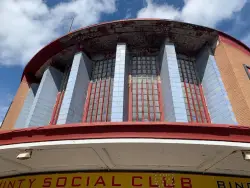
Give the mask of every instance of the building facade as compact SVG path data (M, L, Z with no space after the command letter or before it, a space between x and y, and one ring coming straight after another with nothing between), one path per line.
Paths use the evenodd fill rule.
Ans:
M250 145L250 49L234 38L220 31L196 25L166 20L125 20L95 25L72 32L52 42L38 52L25 67L19 88L2 124L0 135L0 164L9 165L11 170L3 168L0 177L11 177L2 179L0 186L69 187L85 186L94 187L114 186L127 187L202 187L250 187L250 178L233 178L229 175L245 176L250 175L250 166L246 158ZM29 155L29 160L18 160L20 151ZM67 171L78 171L83 174L71 173ZM51 172L66 173L60 176ZM208 175L194 175L189 173L200 173ZM48 175L32 175L43 172ZM29 174L15 178L10 176ZM33 186L31 178L37 179ZM219 174L217 178L210 174ZM89 170L95 171L88 174ZM19 180L24 177L23 182Z

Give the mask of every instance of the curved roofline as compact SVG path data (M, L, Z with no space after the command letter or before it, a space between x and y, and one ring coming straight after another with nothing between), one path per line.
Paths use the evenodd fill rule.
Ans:
M26 65L25 67L22 76L22 80L25 74L25 73L29 72L27 69L34 64L34 68L38 59L41 58L42 52L46 51L50 52L48 56L50 57L44 59L46 59L43 64L50 58L54 55L65 49L58 44L60 40L66 37L83 30L89 29L93 27L101 26L109 24L117 23L121 22L140 21L164 21L168 22L179 23L184 25L188 25L202 28L218 32L219 36L222 36L229 39L242 47L247 51L250 53L250 48L245 44L239 40L224 32L211 28L194 24L188 23L172 20L165 19L145 18L139 19L127 19L104 22L87 26L73 31L66 34L54 40L48 44L46 45L36 53ZM56 46L58 50L55 50Z

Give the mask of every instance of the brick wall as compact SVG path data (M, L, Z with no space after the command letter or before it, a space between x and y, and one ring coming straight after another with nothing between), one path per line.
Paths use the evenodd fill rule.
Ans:
M2 124L1 129L2 130L9 130L14 128L16 121L22 108L26 97L29 91L29 86L27 82L23 80L20 84L19 88L18 89L7 114Z
M228 39L223 39L221 36L219 43L215 50L215 56L216 62L221 74L221 77L228 95L230 101L232 105L232 108L236 118L237 122L244 125L250 125L250 81L244 69L243 64L250 65L250 54L244 51L231 41L228 41Z

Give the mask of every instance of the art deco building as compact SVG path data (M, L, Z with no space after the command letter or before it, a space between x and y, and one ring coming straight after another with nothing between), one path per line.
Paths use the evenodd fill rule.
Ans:
M7 177L0 180L0 187L135 187L139 187L224 188L250 188L250 178L239 178L250 174L250 165L248 161L250 145L250 49L238 40L220 31L213 29L191 24L165 20L152 19L144 20L125 20L99 24L74 31L52 42L39 51L28 63L23 72L19 88L3 122L0 133L0 177Z

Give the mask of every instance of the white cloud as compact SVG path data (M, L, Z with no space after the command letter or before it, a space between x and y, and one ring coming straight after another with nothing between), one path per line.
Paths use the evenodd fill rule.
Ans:
M146 7L143 8L138 12L137 17L140 18L160 18L171 19L175 19L173 20L179 19L180 13L176 8L172 6L167 4L161 5L156 4L154 3L150 0L146 0Z
M234 13L238 12L243 8L247 1L248 0L184 0L184 6L180 9L174 7L166 3L162 5L157 4L150 0L146 0L147 6L138 11L137 17L142 18L161 18L178 20L191 23L207 26L214 27L222 20L231 19Z
M72 0L58 4L51 8L47 6L45 2L41 0L0 0L0 23L1 27L0 32L0 64L7 65L25 65L35 53L47 43L59 36L66 33L68 31L70 24L70 18L75 17L74 22L74 28L82 27L88 25L93 24L99 21L102 13L112 13L116 11L115 0Z

